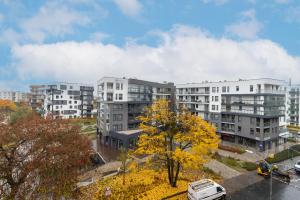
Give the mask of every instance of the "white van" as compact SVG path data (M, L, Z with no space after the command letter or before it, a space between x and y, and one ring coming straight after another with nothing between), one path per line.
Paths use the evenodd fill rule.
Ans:
M204 180L197 181L189 184L188 187L188 199L191 200L206 200L225 199L226 197L226 192L224 188L225 187L223 187L217 183L209 179L202 179Z

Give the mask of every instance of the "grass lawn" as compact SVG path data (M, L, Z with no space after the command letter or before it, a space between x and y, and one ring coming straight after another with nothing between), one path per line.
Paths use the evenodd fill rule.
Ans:
M256 164L252 162L248 162L239 160L231 157L226 157L222 156L217 153L214 154L213 158L226 165L238 171L243 172L248 171L252 171L256 169Z

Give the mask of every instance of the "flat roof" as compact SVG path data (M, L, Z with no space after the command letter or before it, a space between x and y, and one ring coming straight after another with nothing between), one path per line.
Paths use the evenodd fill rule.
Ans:
M140 129L134 129L136 130L131 130L121 131L117 131L117 133L126 135L130 135L142 132L142 130Z

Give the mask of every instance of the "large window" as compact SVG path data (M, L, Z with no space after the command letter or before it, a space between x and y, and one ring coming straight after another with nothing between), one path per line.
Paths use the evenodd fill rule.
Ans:
M226 91L226 86L223 86L222 88L222 92L225 93Z
M250 92L253 92L253 85L250 85Z
M239 91L239 86L236 86L236 91Z

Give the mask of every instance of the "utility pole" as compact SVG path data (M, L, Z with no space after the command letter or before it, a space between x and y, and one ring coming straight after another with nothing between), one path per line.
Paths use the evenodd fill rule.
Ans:
M270 168L271 166L270 179L270 200L272 200L272 170L273 166L271 164Z

